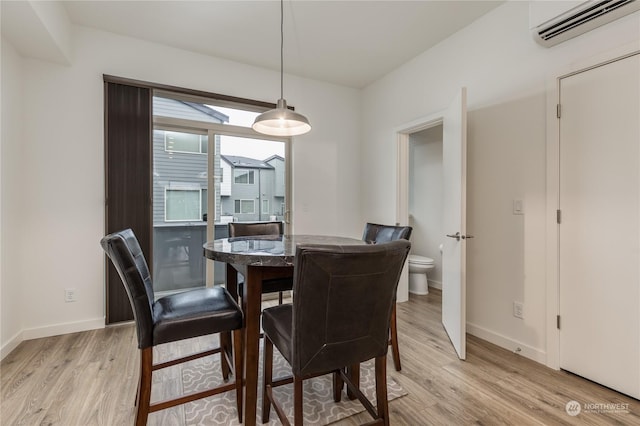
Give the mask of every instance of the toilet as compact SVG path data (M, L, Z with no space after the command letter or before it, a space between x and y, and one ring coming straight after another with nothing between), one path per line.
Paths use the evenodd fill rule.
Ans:
M409 269L409 292L419 295L424 295L428 294L428 284L427 273L429 270L434 268L434 260L425 256L413 255L409 255L408 259Z

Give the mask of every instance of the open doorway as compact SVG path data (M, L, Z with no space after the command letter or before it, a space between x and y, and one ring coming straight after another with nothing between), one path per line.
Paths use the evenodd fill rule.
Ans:
M401 224L411 224L410 220L416 221L416 216L410 210L410 197L415 208L418 199L428 201L425 194L416 192L411 196L410 170L412 145L410 142L412 135L417 139L424 130L437 140L441 134L442 155L441 214L441 236L432 236L429 245L439 247L442 243L442 322L460 359L466 359L466 241L473 236L466 234L466 138L467 131L466 88L461 88L447 109L441 112L408 124L397 130L397 198L396 223ZM398 301L408 299L409 282L407 273L407 278L402 277L398 292ZM415 236L416 241L424 236L418 232ZM418 244L417 248L427 250L426 246ZM419 147L414 142L413 149ZM407 269L411 269L411 260Z
M408 224L413 227L411 256L412 266L418 270L417 277L410 275L409 282L409 293L420 295L429 294L429 288L442 290L442 272L441 249L446 233L444 229L442 220L443 212L443 128L442 123L429 128L409 134L409 195L408 199L409 207ZM421 269L425 271L423 276Z

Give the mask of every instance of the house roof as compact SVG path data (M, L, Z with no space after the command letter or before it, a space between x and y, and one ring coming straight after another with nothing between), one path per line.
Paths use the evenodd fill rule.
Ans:
M241 156L221 155L221 158L233 167L242 168L265 169L274 169L274 167L264 161L246 157ZM269 160L273 158L274 157L270 157Z
M162 96L153 96L153 107L154 115L158 115L179 118L218 123L229 123L229 117L221 112L205 105L194 102L180 100Z
M181 102L195 109L213 117L219 120L223 123L229 123L229 116L218 111L209 106L189 101L184 101L180 100L179 102Z
M274 159L278 159L282 161L284 161L284 158L281 156L276 154L269 157L264 160L262 161L266 163L267 163Z

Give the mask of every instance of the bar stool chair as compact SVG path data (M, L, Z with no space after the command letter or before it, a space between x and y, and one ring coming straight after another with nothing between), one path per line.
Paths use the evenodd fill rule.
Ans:
M303 380L330 373L334 373L334 401L339 402L344 382L375 420L372 424L389 425L386 374L386 355L388 351L389 322L399 278L410 248L410 243L404 239L375 245L341 246L317 245L299 245L296 250L294 273L294 302L263 310L264 350L264 367L262 419L264 424L269 420L271 404L284 425L291 424L274 398L272 388L290 383L294 383L294 422L296 426L303 424ZM344 366L355 365L375 357L376 396L377 408L361 392L357 383L352 383ZM272 374L274 345L291 366L293 377L273 379Z
M270 222L228 222L229 238L260 235L273 235L275 236L283 234L283 222L279 221L274 221ZM292 289L293 282L292 278L278 278L276 279L269 279L263 281L262 293L278 293L278 298L279 304L283 304L283 292L288 291ZM238 293L241 298L243 293L244 283L244 277L238 280Z
M237 303L223 287L196 289L166 296L154 301L154 291L147 264L137 239L131 228L105 236L100 242L102 247L114 265L125 287L134 315L140 352L140 373L136 401L137 409L135 423L138 426L146 425L149 413L161 410L235 389L238 417L242 422L243 376L243 314ZM230 370L229 364L234 364L234 381L208 390L197 392L166 401L150 403L153 371L207 356L221 353L222 376L227 382ZM220 347L177 359L157 364L153 364L153 347L157 345L220 332ZM231 331L233 331L233 361L227 357L231 343Z
M372 244L377 244L402 239L409 240L412 232L412 227L408 226L401 226L383 225L371 223L366 223L362 239L366 242ZM394 364L396 371L401 371L401 364L399 350L397 327L396 311L395 298L394 300L390 323L390 338L389 343L392 347L392 352Z

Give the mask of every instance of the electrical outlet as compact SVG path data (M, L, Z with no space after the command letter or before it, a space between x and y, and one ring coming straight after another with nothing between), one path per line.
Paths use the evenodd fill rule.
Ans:
M524 307L522 302L513 301L513 316L517 318L523 319L523 311Z
M76 289L74 288L66 288L64 291L64 298L65 302L75 302L77 299Z

